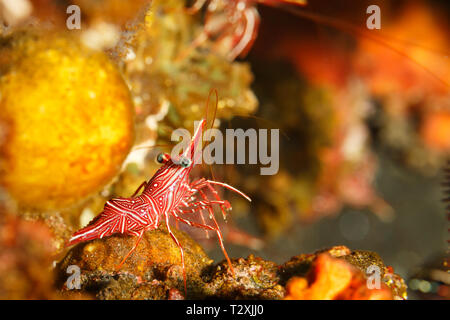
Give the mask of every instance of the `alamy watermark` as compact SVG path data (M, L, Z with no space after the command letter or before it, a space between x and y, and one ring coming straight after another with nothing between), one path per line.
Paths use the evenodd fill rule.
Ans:
M379 266L375 265L370 265L366 270L367 279L366 284L368 289L380 289L381 287L381 271Z
M81 271L79 266L75 265L69 265L65 273L70 274L66 282L66 287L70 290L77 289L81 289L81 280L80 275L81 277Z
M214 164L260 164L264 166L260 168L260 175L273 175L277 173L279 169L279 129L261 129L257 130L252 128L246 130L240 129L225 129L225 135L218 129L212 128L206 130L203 135L204 139L209 143L203 148L203 143L201 138L195 146L195 164L205 163L209 165ZM177 159L180 154L185 152L191 143L191 135L189 131L180 127L172 132L171 141L179 141L172 150L171 155L171 159ZM200 121L195 121L194 125L196 129L200 125ZM248 152L246 147L248 145Z
M371 15L366 19L366 25L369 30L377 29L377 30L381 29L381 11L379 6L377 5L371 5L367 7L366 12L366 13Z
M66 19L66 26L69 30L80 29L81 29L81 10L79 6L77 5L71 5L67 7L66 12L66 13L71 15Z

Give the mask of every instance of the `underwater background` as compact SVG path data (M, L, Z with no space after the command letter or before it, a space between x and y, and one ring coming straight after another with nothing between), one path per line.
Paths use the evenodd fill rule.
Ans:
M450 299L448 248L450 120L450 7L448 1L254 0L132 0L0 0L0 261L0 299L376 299ZM180 127L193 134L195 121L205 118L205 129L279 130L279 140L268 144L279 160L275 175L261 175L262 164L250 164L251 139L232 150L247 152L246 163L193 166L193 156L186 153L180 166L169 154L176 143L170 136ZM370 287L372 266L381 273L381 283L376 289ZM174 183L174 188L163 189L164 183ZM182 176L175 184L171 174ZM225 138L224 152L231 141ZM224 183L204 182L203 178Z

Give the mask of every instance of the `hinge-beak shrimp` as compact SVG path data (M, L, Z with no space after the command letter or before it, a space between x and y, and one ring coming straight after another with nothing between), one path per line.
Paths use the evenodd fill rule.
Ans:
M118 233L135 236L136 242L117 267L118 271L127 259L136 249L145 232L159 228L160 224L164 221L171 237L180 250L185 292L186 292L186 278L184 254L183 247L173 233L169 223L171 217L178 222L184 223L190 226L215 231L219 241L220 246L229 265L229 269L234 275L234 271L229 257L224 246L222 234L214 215L214 204L220 208L224 217L231 206L229 202L221 199L215 187L222 187L232 191L251 201L249 197L237 189L225 183L201 178L191 182L189 175L195 164L197 155L196 148L206 126L206 119L202 119L197 128L188 147L177 159L173 159L167 154L158 154L157 161L162 165L151 179L142 183L130 198L115 198L107 201L101 214L96 217L85 227L74 233L67 245L73 245L77 243L105 237ZM198 223L184 218L187 213L200 215L202 223ZM205 209L212 221L212 226L206 224L203 215ZM138 194L143 187L142 194ZM210 199L209 194L215 199Z
M258 31L260 19L256 6L258 3L275 6L284 3L298 5L305 5L307 0L196 0L192 6L188 10L189 13L197 13L202 7L206 5L205 25L203 31L194 41L191 47L196 47L207 39L211 37L217 38L215 43L225 42L231 44L227 55L228 60L233 60L238 56L243 57L247 54L256 38Z

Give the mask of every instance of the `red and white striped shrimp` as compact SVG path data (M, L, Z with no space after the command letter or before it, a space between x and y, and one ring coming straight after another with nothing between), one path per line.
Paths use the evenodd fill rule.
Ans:
M239 56L243 57L247 54L257 36L260 20L258 12L256 8L257 3L268 5L275 6L281 3L287 3L299 5L305 5L307 0L196 0L192 6L187 11L191 13L196 13L207 3L205 19L203 32L194 40L192 47L196 47L209 38L216 38L215 43L220 46L225 46L226 57L232 61Z
M130 198L117 198L107 201L103 211L85 227L74 233L67 245L73 245L80 242L98 239L118 233L136 236L136 242L117 267L118 270L135 250L146 231L158 228L163 220L166 224L169 234L180 249L185 290L186 292L186 278L183 248L171 230L169 222L171 217L190 226L216 231L221 248L230 266L230 271L235 274L224 246L222 234L214 216L214 205L219 206L225 218L226 211L231 209L229 202L220 198L214 187L219 186L234 191L250 201L252 200L243 193L235 188L224 183L210 180L203 178L190 182L189 175L192 169L197 162L197 156L196 147L201 139L203 131L206 126L206 119L202 119L196 129L189 146L177 159L173 159L167 154L158 155L157 161L163 164L149 181L144 181ZM190 213L197 214L202 218L202 224L184 218L183 216ZM207 210L213 226L204 223L203 210ZM208 198L208 193L212 195L214 199ZM138 197L137 195L143 187L143 191Z

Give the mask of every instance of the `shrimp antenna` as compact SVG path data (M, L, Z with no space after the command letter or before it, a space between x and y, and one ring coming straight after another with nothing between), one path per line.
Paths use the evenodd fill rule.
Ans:
M209 103L211 98L211 94L214 93L216 97L216 102L212 121L210 129L211 128L212 130L215 121L218 107L218 102L219 100L218 93L217 89L213 88L214 89L211 89L208 95L207 101L206 104L206 109L205 114L206 124L208 121L208 117Z
M162 148L168 148L172 146L168 144L157 144L159 145L145 146L137 146L132 148L130 152L130 153L135 151L145 149Z
M370 40L382 45L401 56L407 59L417 66L423 70L436 81L447 88L450 86L446 81L437 75L430 69L415 59L390 44L386 40L381 37L365 32L359 28L349 23L344 22L337 19L313 13L309 11L288 7L284 7L283 9L288 12L296 16L329 26L330 26L357 36L363 36Z
M209 93L208 96L206 104L205 118L206 120L206 127L208 127L208 117L209 105L212 93L214 93L216 98L216 101L213 116L210 128L211 129L213 128L217 113L219 99L218 92L216 88L212 88ZM211 166L209 164L209 168L211 175L212 179L215 179L213 171ZM211 137L210 135L208 138L208 141L210 141Z

